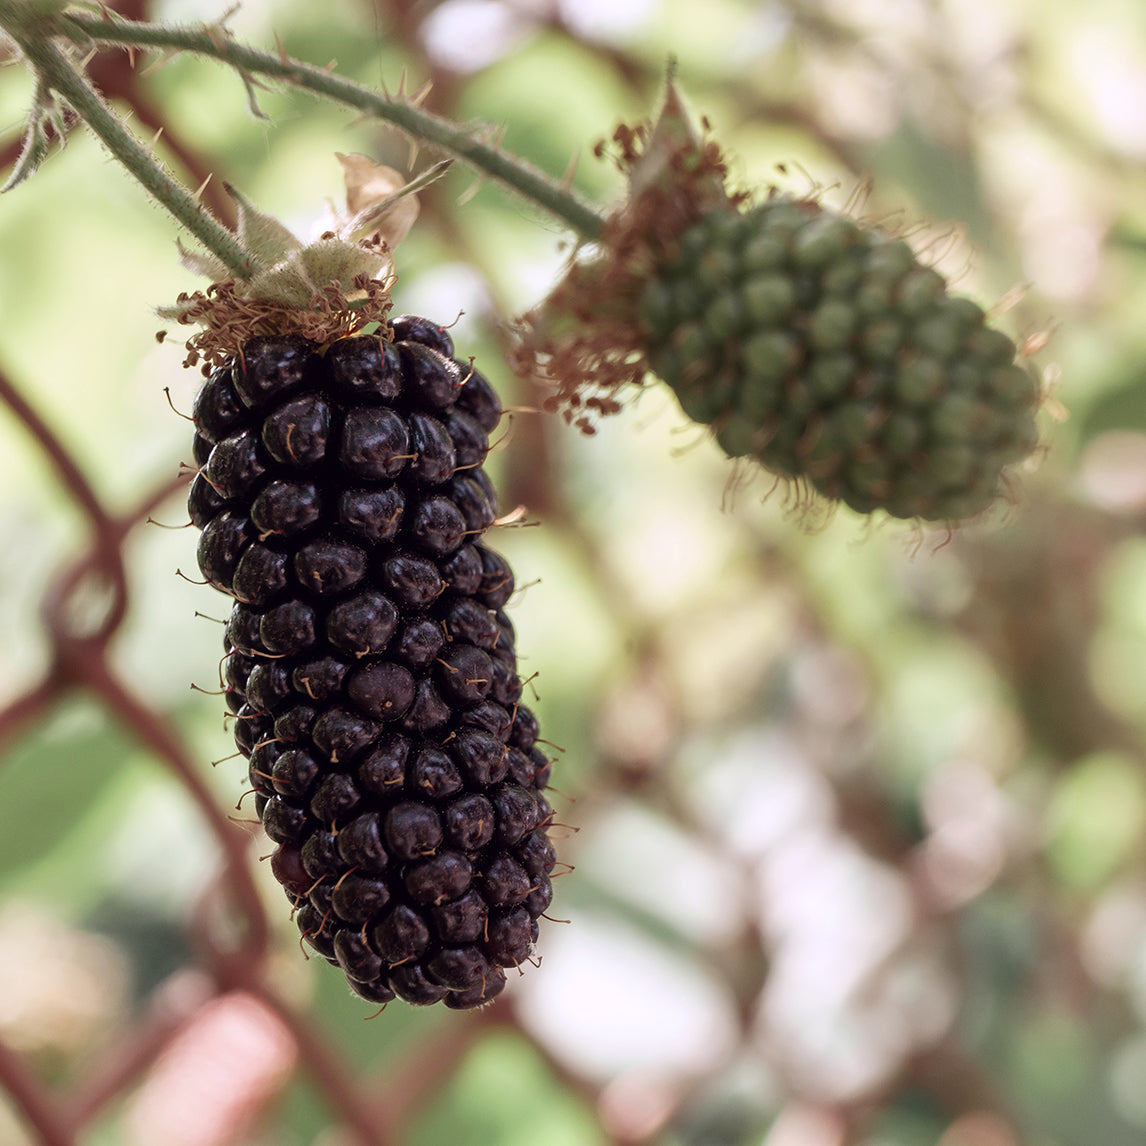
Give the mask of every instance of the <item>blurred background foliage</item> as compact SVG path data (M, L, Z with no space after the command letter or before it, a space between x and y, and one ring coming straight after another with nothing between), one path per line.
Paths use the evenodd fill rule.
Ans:
M735 469L655 384L589 438L534 412L540 393L502 368L509 318L540 300L568 255L567 237L538 210L456 168L424 198L422 219L399 253L396 307L442 320L517 409L490 464L506 510L523 504L530 525L497 536L523 587L511 607L545 733L555 746L563 876L538 957L493 1009L470 1017L392 1005L374 1022L322 960L303 961L251 823L251 856L275 931L263 975L290 1008L280 1014L209 983L195 939L221 867L216 842L178 775L121 720L83 692L62 691L31 725L0 717L0 1041L58 1093L99 1093L74 1140L94 1145L358 1142L308 1040L318 1038L378 1117L377 1142L582 1146L644 1142L683 1146L1128 1146L1146 1137L1146 390L1146 8L1124 0L441 0L248 0L227 21L240 40L286 51L389 91L433 81L424 106L454 119L503 127L505 147L558 176L578 154L577 187L602 203L621 191L593 144L653 108L668 54L678 59L680 85L732 155L738 183L810 192L904 231L1016 338L1043 341L1045 447L1012 507L952 535L838 513L810 518L763 478ZM32 181L0 200L0 368L52 428L112 511L128 511L191 458L186 412L197 384L174 339L158 346L154 308L196 285L177 263L172 222L79 129ZM266 121L251 117L239 78L209 61L101 53L91 74L118 103L187 184L228 181L305 233L339 189L334 151L361 151L404 168L410 151L393 133L294 91L261 92ZM114 668L178 733L225 815L252 820L232 751L215 688L223 602L175 573L194 569L192 532L141 524L125 540L131 609L109 653ZM21 421L0 410L0 698L17 699L50 667L43 606L57 573L82 549L90 525ZM0 147L14 161L32 80L17 66L0 73ZM192 21L221 17L224 0L128 0L113 7L140 19ZM129 1056L140 1030L168 1022L155 1054L100 1088L90 1080ZM0 1143L58 1141L0 1099ZM153 512L167 526L185 521L178 493Z

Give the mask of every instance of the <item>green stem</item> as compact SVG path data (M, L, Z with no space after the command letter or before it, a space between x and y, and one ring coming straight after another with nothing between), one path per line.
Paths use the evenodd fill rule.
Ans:
M0 10L0 21L16 41L44 84L64 98L111 152L136 178L148 192L239 278L247 279L258 269L235 236L204 209L193 195L167 173L163 167L125 126L97 91L74 67L51 39L17 21L4 22L5 11Z
M472 131L405 102L287 56L258 51L233 42L222 30L182 28L148 23L108 19L71 12L57 21L58 29L78 42L183 50L215 58L245 73L275 77L387 121L413 136L452 154L555 215L588 240L599 237L604 217L591 203L519 158L475 137Z

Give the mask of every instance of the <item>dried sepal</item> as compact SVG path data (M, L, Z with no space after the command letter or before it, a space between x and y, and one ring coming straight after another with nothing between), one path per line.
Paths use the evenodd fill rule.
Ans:
M306 307L315 293L315 287L305 273L305 269L293 261L286 261L262 272L240 287L239 292L244 297L278 305Z
M255 263L267 267L281 263L303 247L301 241L281 222L257 208L233 186L226 184L225 189L236 204L238 238Z
M354 243L335 237L331 237L302 249L295 260L305 271L316 291L329 283L340 283L347 287L360 277L383 278L390 276L392 264L388 245L374 242Z
M703 131L688 110L671 74L665 86L659 111L651 129L625 141L622 158L627 170L631 201L651 191L674 198L684 190L691 209L715 208L728 201L724 181L727 171L722 160L714 164L704 158L717 158ZM696 160L696 168L686 189L679 186L681 163L689 163L689 156ZM633 147L639 138L639 149Z
M450 159L435 164L420 175L408 181L395 169L377 163L363 155L337 153L337 157L342 165L346 184L346 204L347 216L339 225L339 231L347 238L354 239L368 234L376 236L393 248L405 238L419 215L418 192L443 176L451 165Z
M395 168L376 163L367 156L357 153L335 153L342 168L345 185L347 215L354 217L374 204L390 196L405 184L405 179Z
M182 241L176 240L180 258L180 264L193 273L214 281L221 281L227 278L230 272L226 264L216 256L208 253L189 249L183 246ZM175 317L168 312L173 308L159 308L158 313L164 317Z

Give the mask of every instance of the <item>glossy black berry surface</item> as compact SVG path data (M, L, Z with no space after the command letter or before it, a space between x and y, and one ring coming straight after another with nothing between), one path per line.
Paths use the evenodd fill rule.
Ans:
M553 814L542 793L550 768L537 747L537 719L522 705L512 626L502 610L515 585L509 565L480 540L497 515L493 488L481 467L501 412L495 392L464 358L455 359L449 333L427 319L403 315L392 320L392 341L362 335L322 348L299 337L251 339L237 362L212 373L194 403L196 478L189 496L190 518L202 531L198 558L205 578L236 601L226 629L225 693L265 830L278 847L271 862L307 944L342 969L352 990L367 1001L477 1007L501 993L507 969L528 959L549 897L554 854L546 833Z

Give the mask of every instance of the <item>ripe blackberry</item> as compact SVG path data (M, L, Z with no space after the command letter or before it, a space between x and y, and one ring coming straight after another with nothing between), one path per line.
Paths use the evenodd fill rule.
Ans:
M882 507L894 516L943 520L972 516L993 503L1004 467L1027 455L1037 443L1038 384L1029 372L1015 364L1016 346L1007 336L986 326L984 312L968 299L949 296L942 276L920 264L907 242L823 209L813 202L775 198L748 211L713 211L681 237L675 256L664 261L644 289L640 311L651 366L674 390L685 413L713 425L719 445L732 456L753 456L779 475L807 478L818 491L863 513Z
M537 719L521 704L512 626L501 610L513 587L512 571L479 539L497 515L495 494L481 467L501 409L486 379L454 356L448 332L424 319L404 315L391 321L392 340L360 334L323 345L298 335L250 338L235 359L213 370L194 403L198 473L189 496L189 514L202 531L198 559L206 580L236 600L225 637L227 697L265 831L279 846L271 863L309 946L342 969L353 991L368 1000L474 1007L502 991L506 971L528 957L549 897L554 856L546 833L553 814L543 794L549 763L535 747Z

